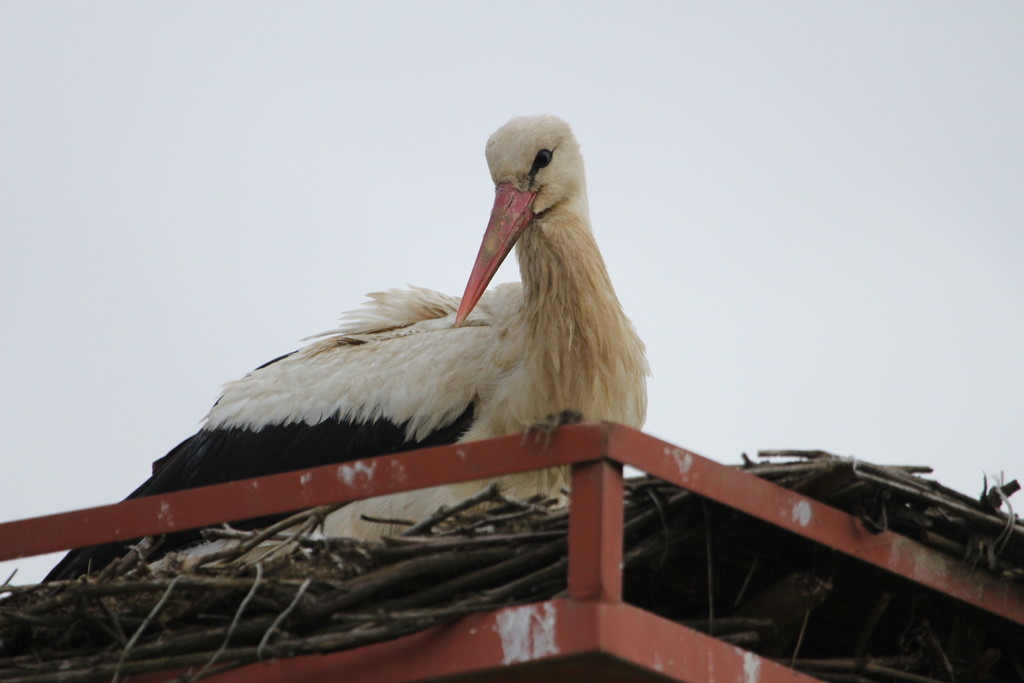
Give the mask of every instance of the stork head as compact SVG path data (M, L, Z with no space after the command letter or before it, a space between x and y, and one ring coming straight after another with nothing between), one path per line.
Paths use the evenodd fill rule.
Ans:
M460 325L472 311L499 267L518 239L531 225L536 217L566 201L582 196L584 181L583 165L579 147L568 124L554 116L532 116L512 119L493 134L486 144L486 156L491 175L496 187L496 196L490 219L454 324Z

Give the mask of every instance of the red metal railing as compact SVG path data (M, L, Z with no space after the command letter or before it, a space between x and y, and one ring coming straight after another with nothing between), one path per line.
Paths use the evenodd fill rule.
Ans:
M588 423L560 429L543 448L516 436L428 449L128 501L111 505L0 524L0 560L208 525L437 485L485 478L560 465L572 465L572 499L570 508L568 598L466 617L455 624L350 652L257 665L225 675L224 680L281 680L296 677L312 681L340 667L362 681L395 681L478 671L485 667L602 652L678 681L702 681L712 669L726 680L811 681L815 679L622 603L622 465L630 465L700 495L1014 622L1024 624L1024 590L892 532L869 534L855 517L759 478L618 424ZM501 637L503 625L517 621L516 610L525 610L522 624L539 624L534 640L516 641L512 652ZM445 658L446 647L460 656Z

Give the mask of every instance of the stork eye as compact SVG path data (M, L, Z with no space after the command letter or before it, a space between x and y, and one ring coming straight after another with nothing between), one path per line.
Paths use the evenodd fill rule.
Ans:
M531 175L535 174L538 170L547 166L550 162L552 158L552 151L545 149L538 152L533 162L531 170Z

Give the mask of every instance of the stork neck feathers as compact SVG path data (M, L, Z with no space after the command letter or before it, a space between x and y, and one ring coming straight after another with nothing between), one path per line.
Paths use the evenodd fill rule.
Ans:
M646 410L645 380L647 367L642 344L616 296L603 259L591 232L585 193L581 190L577 195L554 206L538 217L522 237L517 247L523 286L524 365L535 396L544 396L550 414L566 409L578 410L588 419L603 419L641 426Z
M591 232L585 198L557 205L538 218L518 243L517 252L524 290L524 317L534 336L548 337L556 336L569 346L578 341L576 331L578 327L587 327L608 317L619 318L622 314L602 257Z

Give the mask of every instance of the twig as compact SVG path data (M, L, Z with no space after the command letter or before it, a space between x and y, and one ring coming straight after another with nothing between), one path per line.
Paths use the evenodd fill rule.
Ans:
M862 626L853 650L854 656L859 657L863 656L867 652L867 647L880 619L888 608L893 597L890 591L884 590L879 596Z
M100 606L101 610L113 626L113 632L120 645L124 646L127 639L116 614L115 614L101 597L95 601Z
M494 501L501 490L499 486L495 481L485 489L453 506L443 506L428 517L401 532L401 536L413 536L431 528L436 524L463 511L486 501Z
M309 517L299 525L290 533L285 536L284 540L278 543L274 543L264 552L249 562L258 564L270 559L274 556L283 556L288 554L294 548L298 546L300 538L319 527L322 523L324 517L319 514L314 514ZM245 556L235 559L236 563L240 562Z
M797 658L803 642L810 616L812 610L807 610L804 615L801 626L790 662L789 666L792 668Z
M255 595L262 578L262 564L258 563L255 565L256 571L256 577L249 592L241 602L229 627L221 645L209 660L190 680L195 680L203 676L226 650L232 636L237 628L246 607Z
M161 545L161 541L152 537L145 537L130 547L126 554L103 569L97 578L97 582L105 582L116 576L122 576L130 571L133 567L142 562L148 557Z
M664 540L662 555L656 566L660 568L664 565L668 557L669 539L669 527L666 514L660 498L657 493L649 489L646 492L650 500L651 500L661 522L662 535Z
M129 652L141 636L148 625L167 602L174 588L182 577L176 577L171 582L159 600L122 650L120 656L117 666L114 671L112 679L112 683L117 683L120 671Z
M395 559L421 555L459 548L482 547L492 545L500 545L507 546L518 543L536 543L566 537L566 531L535 531L529 532L502 534L496 533L471 537L431 536L404 537L392 536L382 538L387 546L376 550L375 554L382 558Z
M322 506L298 513L269 526L255 534L251 539L242 543L240 555L247 552L274 535L299 523L311 519L322 519L345 504Z
M759 450L757 454L759 458L767 459L767 458L790 457L811 460L825 460L836 459L840 457L823 450L778 449L780 450Z
M1001 475L996 481L997 485L994 485L988 492L989 497L994 493L999 501L1007 506L1006 525L994 542L994 555L996 559L1001 555L1012 535L1013 528L1016 518L1009 496L1005 491L1009 490L1011 494L1020 488L1016 480L1012 481L1011 484L1004 484L1004 477ZM1000 508L1001 506L994 506L997 512Z
M262 662L264 650L270 638L277 628L289 615L296 607L313 580L307 578L300 587L291 603L287 607L273 622L261 639L256 652L256 658Z
M371 523L393 526L410 526L416 523L412 520L401 518L389 518L373 516L365 514L360 514L360 520Z
M754 560L751 564L750 568L746 575L739 591L738 592L733 604L734 607L738 607L742 600L758 565L760 559L760 555L755 555Z
M526 569L534 567L544 561L552 559L564 552L566 540L558 540L526 553L451 579L409 596L385 601L378 606L382 609L398 609L418 604L428 604L432 601L484 586L510 576L521 575Z

